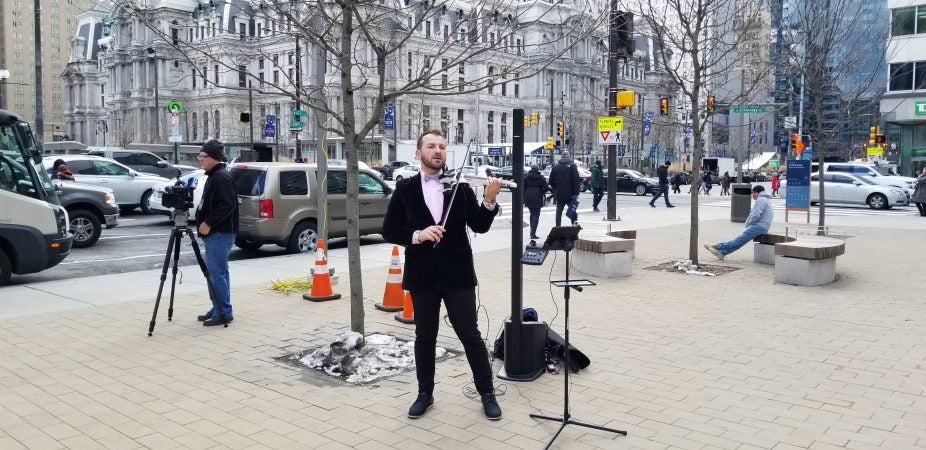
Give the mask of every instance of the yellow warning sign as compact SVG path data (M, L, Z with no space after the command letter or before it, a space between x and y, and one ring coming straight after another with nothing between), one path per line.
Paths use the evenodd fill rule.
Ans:
M610 116L608 117L598 117L598 131L622 131L623 127L623 116Z

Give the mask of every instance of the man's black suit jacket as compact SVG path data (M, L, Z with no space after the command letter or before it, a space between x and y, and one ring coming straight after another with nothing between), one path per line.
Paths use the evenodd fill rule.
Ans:
M461 185L454 200L441 242L436 249L432 241L412 245L412 236L414 232L436 224L425 202L420 175L402 180L397 183L384 220L382 235L387 241L407 248L403 276L403 287L410 291L440 287L453 289L474 287L477 283L472 252L466 230L467 226L477 233L487 232L500 208L490 211L478 201L474 192L469 186ZM446 214L452 193L449 189L444 192L444 214Z

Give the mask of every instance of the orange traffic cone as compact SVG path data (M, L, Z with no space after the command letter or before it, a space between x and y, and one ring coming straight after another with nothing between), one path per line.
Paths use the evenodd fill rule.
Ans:
M340 298L340 294L333 293L329 271L327 265L327 258L323 240L319 239L316 251L316 260L312 284L311 293L302 295L304 299L317 302L332 300Z
M389 267L383 299L382 303L374 305L376 308L383 311L392 312L401 311L403 308L404 298L402 284L402 271L399 260L399 247L394 245L392 252L390 267Z
M411 293L405 290L405 296L404 307L401 313L394 316L396 320L406 324L414 324L414 311Z

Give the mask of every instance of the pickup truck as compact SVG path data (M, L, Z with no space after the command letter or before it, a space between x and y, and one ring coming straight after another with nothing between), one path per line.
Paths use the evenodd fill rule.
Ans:
M55 180L59 204L66 209L69 219L69 229L74 235L73 247L82 248L94 245L100 237L103 225L108 229L118 226L119 212L112 189L69 181L63 181Z
M382 174L384 179L393 180L393 172L397 169L405 166L411 164L405 161L393 161L385 165L371 167Z

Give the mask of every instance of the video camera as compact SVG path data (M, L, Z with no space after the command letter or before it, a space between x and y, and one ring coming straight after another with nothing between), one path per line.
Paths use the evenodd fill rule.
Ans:
M178 210L187 211L194 207L194 191L195 187L185 186L179 180L175 185L166 187L162 199L162 203L164 207L171 208Z

